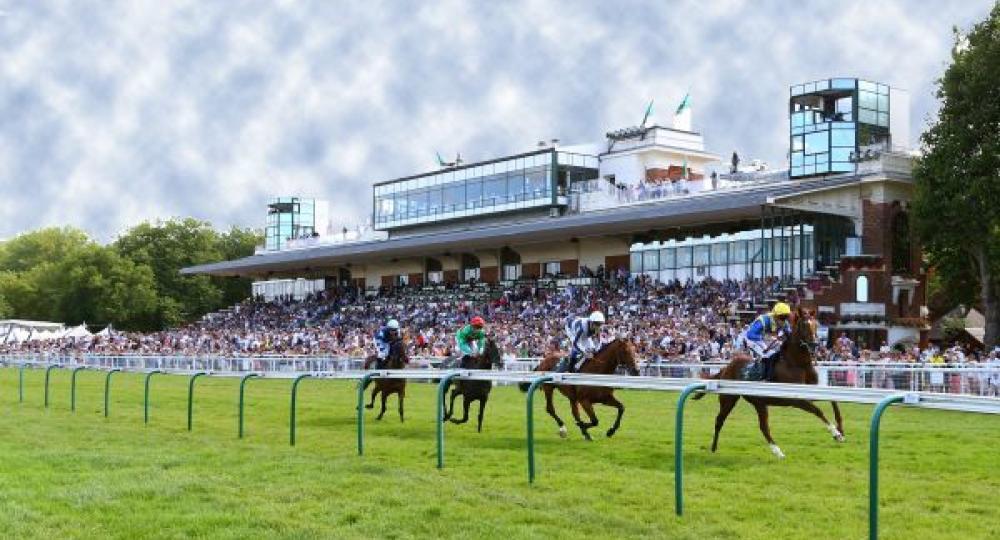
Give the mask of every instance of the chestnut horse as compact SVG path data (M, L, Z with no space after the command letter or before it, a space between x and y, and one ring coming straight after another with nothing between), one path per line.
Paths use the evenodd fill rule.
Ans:
M816 343L815 323L800 306L792 315L790 321L792 332L782 345L773 372L773 382L799 384L818 384L818 375L813 364L813 356L812 351ZM785 455L772 438L769 427L768 406L788 406L797 408L817 416L824 424L834 439L839 442L844 442L842 417L837 402L831 402L835 417L836 425L829 422L822 411L809 400L729 395L721 394L719 398L720 410L716 418L714 435L711 450L716 452L720 432L728 416L741 398L745 400L755 408L758 418L759 428L775 456L783 459ZM709 378L714 379L739 380L741 372L751 359L748 354L740 354L718 373ZM705 394L699 394L693 399L700 399Z
M392 394L397 394L400 421L404 422L404 404L406 379L375 378L369 380L368 384L374 381L375 387L371 395L371 402L364 407L368 409L373 409L377 395L381 394L381 410L376 419L381 421L386 411L387 397ZM384 365L385 369L403 369L408 362L403 341L398 338L391 346ZM367 371L378 358L372 355L366 361L364 367Z
M456 424L462 424L468 421L470 406L473 401L479 401L477 432L481 432L485 409L487 404L492 385L492 381L468 380L458 379L454 384L448 405L444 407L444 419ZM499 349L493 339L487 339L484 348L483 354L473 360L470 365L462 365L462 369L489 370L495 365L502 365L502 359ZM463 415L461 419L453 418L455 400L460 394L463 398ZM453 384L449 381L449 385Z
M546 398L546 410L559 426L559 435L564 438L568 435L564 422L555 411L553 400L553 393L556 388L569 399L573 416L584 437L588 441L593 440L587 430L598 426L598 420L593 407L595 403L617 408L617 416L612 426L607 432L607 437L612 437L619 428L624 412L624 405L613 396L614 389L609 387L596 387L544 384L542 388ZM630 375L637 376L639 372L636 362L634 349L631 343L623 339L618 338L605 345L581 368L580 373L587 374L614 374L619 367L624 367ZM534 371L554 371L562 356L553 353L546 356ZM582 407L591 421L585 424L581 419L578 409ZM520 387L523 391L528 389L528 384L522 383Z

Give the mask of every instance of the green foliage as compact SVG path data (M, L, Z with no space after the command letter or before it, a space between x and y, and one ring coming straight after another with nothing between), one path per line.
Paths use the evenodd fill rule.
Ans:
M929 261L940 275L943 287L959 302L976 298L986 317L986 345L991 346L997 342L1000 325L1000 83L1000 3L997 3L986 20L976 25L965 36L956 32L956 44L950 65L940 79L937 94L942 104L937 120L923 135L924 154L914 168L917 190L914 204L915 228L922 239Z
M186 219L154 224L144 223L132 229L111 246L100 246L81 231L69 228L50 228L25 233L0 245L0 316L57 321L72 324L88 323L101 326L110 323L121 329L155 330L189 321L205 313L240 301L250 294L247 280L228 280L203 276L179 276L182 267L252 254L259 237L252 231L237 228L221 235L202 222Z
M771 429L788 458L778 461L767 449L751 407L741 401L727 421L717 454L708 450L718 406L716 398L688 403L685 415L685 517L673 515L673 420L677 394L661 392L615 392L627 407L621 430L612 438L585 443L571 422L569 439L560 439L542 404L536 401L536 441L539 475L534 486L526 481L524 396L513 386L493 388L481 434L471 425L446 425L446 468L435 469L435 386L410 382L407 388L405 424L396 419L394 397L381 423L367 410L365 457L355 454L355 385L349 381L306 380L299 389L297 446L288 447L289 381L277 379L251 380L247 386L246 438L236 439L237 378L199 378L195 387L193 432L186 432L187 376L157 376L152 382L150 425L142 424L142 374L118 373L112 380L110 418L102 417L104 373L85 371L78 374L77 413L69 413L69 373L52 371L50 409L42 409L44 371L26 372L25 404L17 404L17 370L0 370L0 477L2 481L0 536L11 538L484 538L859 539L867 536L868 431L871 406L843 405L848 442L836 444L813 416L786 407L770 408ZM893 407L882 422L881 531L885 539L980 539L1000 537L996 448L1000 445L1000 417ZM602 429L610 425L613 410L596 406ZM564 419L570 418L568 402L560 396L554 404ZM816 403L829 414L829 404Z

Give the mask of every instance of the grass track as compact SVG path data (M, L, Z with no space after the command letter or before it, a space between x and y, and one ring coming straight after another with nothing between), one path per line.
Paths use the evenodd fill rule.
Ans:
M365 458L355 455L354 383L306 379L300 386L297 447L288 447L289 380L252 380L248 383L246 439L236 439L238 379L200 378L196 385L194 433L186 432L187 377L154 376L150 425L142 424L142 375L114 375L110 420L102 417L104 373L82 371L78 376L77 413L69 412L69 371L53 371L49 409L42 408L44 370L26 370L25 403L17 402L17 369L0 369L0 538L269 537L298 538L570 538L595 537L700 538L864 538L867 533L867 429L871 407L845 406L847 444L836 445L817 420L799 411L772 409L772 431L789 458L781 462L771 457L757 429L752 409L741 403L727 422L718 455L708 452L717 401L710 398L687 405L685 517L673 515L672 435L676 393L620 392L627 409L622 429L614 439L585 444L576 431L561 441L539 402L536 416L539 477L534 486L527 485L524 443L524 396L513 387L495 388L482 435L467 426L447 426L446 469L435 470L434 388L410 383L406 424L399 424L392 401L385 421L375 423L369 411ZM1000 418L969 414L892 408L883 420L882 538L1000 538ZM568 417L566 401L559 401L559 411ZM610 409L597 412L610 422Z

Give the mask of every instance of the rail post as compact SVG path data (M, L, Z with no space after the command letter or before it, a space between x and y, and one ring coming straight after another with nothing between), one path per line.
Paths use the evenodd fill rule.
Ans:
M150 380L154 374L163 373L159 369L154 369L147 373L145 377L144 386L144 424L148 424L149 416L150 390Z
M238 417L238 438L242 439L244 434L244 416L245 394L245 388L247 381L251 378L258 377L258 373L250 373L243 376L240 381L239 394Z
M527 391L526 405L527 450L529 483L533 483L535 478L536 473L534 443L534 433L533 404L535 392L540 385L553 380L553 376L548 375L535 378L530 384Z
M193 422L193 395L195 380L202 376L206 376L207 372L198 372L193 374L192 374L189 380L188 402L187 411L187 430L192 432Z
M879 456L880 425L882 415L889 406L904 401L906 395L897 394L886 397L877 404L873 412L870 430L869 479L869 540L876 540L878 536L878 520Z
M24 385L24 374L25 364L21 363L19 371L19 402L23 403L24 399L24 391L23 393Z
M86 369L86 366L80 366L73 368L71 374L71 412L75 412L76 392L76 380L78 372L82 370Z
M62 367L56 364L52 364L46 368L44 387L44 407L48 409L49 403L49 386L50 376L51 370L56 369Z
M442 469L444 465L444 406L446 389L453 379L461 375L458 371L449 374L442 378L438 385L437 398L437 412L436 416L437 442L437 468Z
M294 446L296 439L296 413L297 391L300 382L306 378L313 377L309 373L300 375L294 379L291 389L290 418L290 446Z
M678 516L683 515L683 435L684 409L686 401L691 394L697 391L706 389L707 383L692 383L684 388L679 396L676 412L674 453L675 461L674 477L675 483L675 511Z
M364 391L369 382L380 373L371 372L364 375L358 382L356 415L357 413L357 448L359 456L363 456L364 450Z
M117 368L112 368L107 372L104 390L104 415L106 419L109 415L109 400L110 384L112 376L115 372L120 372L121 370Z

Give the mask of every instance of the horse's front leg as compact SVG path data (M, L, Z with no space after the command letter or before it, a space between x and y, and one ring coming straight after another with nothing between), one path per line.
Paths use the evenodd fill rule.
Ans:
M444 420L449 420L453 415L455 400L459 394L459 390L457 387L452 389L448 406L445 409Z
M488 401L488 393L480 399L479 408L477 428L477 432L481 433L485 409Z
M578 427L587 441L592 441L592 439L588 432L589 425L583 422L580 416L579 409L579 404L575 397L570 399L571 412L575 420Z
M620 427L621 422L625 409L623 404L612 394L607 397L603 404L617 409L617 416L611 428L607 432L606 436L610 438L615 434Z
M468 421L469 412L471 401L467 395L463 393L463 403L462 401L463 409L463 415L461 419L451 418L450 422L457 424L462 424Z
M834 439L839 442L844 442L844 437L839 428L827 419L821 409L811 402L803 400L796 400L789 403L791 406L812 414L821 420Z
M386 412L387 402L388 397L389 393L386 391L381 392L381 409L376 419L381 420Z
M840 443L844 441L845 434L843 426L843 420L839 406L837 402L831 402L834 413L836 424L837 429L841 435Z
M368 409L373 409L375 405L375 401L377 396L379 393L379 388L376 384L376 386L372 391L371 396L370 403L365 406Z

